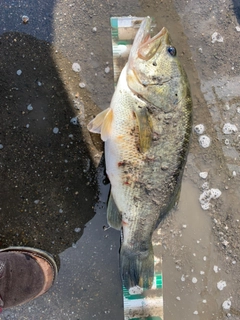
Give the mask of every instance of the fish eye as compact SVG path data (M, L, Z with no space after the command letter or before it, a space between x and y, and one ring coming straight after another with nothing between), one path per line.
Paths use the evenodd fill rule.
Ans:
M175 47L171 46L170 45L167 49L168 53L172 56L174 56L172 57L176 56L177 52Z

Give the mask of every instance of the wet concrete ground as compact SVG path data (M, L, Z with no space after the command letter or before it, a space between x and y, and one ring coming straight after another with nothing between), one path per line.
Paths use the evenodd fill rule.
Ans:
M0 238L1 247L12 245L27 245L47 250L55 256L60 266L57 282L47 294L26 305L2 312L0 319L123 319L121 287L118 270L119 233L110 229L104 231L107 194L109 189L102 164L98 167L102 145L97 143L96 137L90 137L86 130L86 124L99 110L108 107L113 91L111 40L109 17L122 15L153 16L157 23L157 29L164 25L168 28L191 83L194 106L194 125L205 124L205 133L211 140L210 146L205 149L198 144L199 135L193 132L192 143L186 167L179 206L162 224L163 244L164 308L166 320L185 319L240 319L239 262L239 180L240 175L239 140L240 101L239 96L239 30L239 5L237 1L224 0L203 1L103 1L33 1L10 1L4 0L0 16L0 88L1 104L0 143L3 147L0 151L1 178L0 201L2 227ZM209 187L221 189L222 194L217 200L211 199L211 209L202 211L199 201L204 181L209 182ZM238 131L227 135L222 132L225 123L236 125ZM218 32L223 38L223 43L212 39L213 32ZM72 70L73 62L79 62L81 70L78 74ZM222 309L223 301L231 301L231 309ZM226 287L219 291L217 285L221 280L226 282ZM30 16L28 24L22 24L22 15ZM206 181L199 176L199 172L209 172ZM110 65L110 73L105 73L105 67ZM85 88L79 88L79 82L85 83ZM73 124L78 116L78 125Z

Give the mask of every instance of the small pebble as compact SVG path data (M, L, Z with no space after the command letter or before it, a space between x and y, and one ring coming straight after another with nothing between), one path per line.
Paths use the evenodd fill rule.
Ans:
M181 280L182 281L184 282L185 281L185 277L186 276L182 275Z
M176 297L176 298L179 302L181 299L180 297Z
M193 277L192 279L192 283L195 283L193 284L197 283L197 278Z
M231 308L231 302L228 298L228 300L224 301L222 305L223 309L228 310Z
M79 85L80 88L85 88L86 86L84 82L80 82Z
M28 112L29 111L32 111L33 109L32 105L30 103L27 107Z
M194 315L198 315L198 311L194 311L193 313Z
M0 146L0 150L3 149L3 145L1 143Z
M77 248L77 247L76 243L72 243L72 248Z
M235 27L238 32L240 32L240 26L237 26Z
M96 33L97 32L97 28L95 27L93 27L92 30L92 32Z
M206 303L207 303L207 299L206 301L205 299L201 302Z
M70 121L70 123L72 123L74 125L78 125L78 118L77 117L73 117Z
M225 286L226 288L226 282L222 280L221 280L217 283L217 287L221 292L224 288Z
M59 213L63 213L63 210L61 209L59 209Z
M22 70L18 69L20 70L17 70L16 74L17 72L17 75L21 76L20 75L22 74Z
M81 70L81 68L79 64L75 62L75 63L72 64L72 70L75 72L80 72Z
M82 230L80 229L82 228L78 227L73 230L77 233L78 233Z
M208 148L210 145L211 140L210 139L208 136L204 135L203 135L199 137L199 142L200 146L204 148Z
M219 269L218 266L214 265L213 269L215 273L218 273Z
M205 126L203 124L199 124L195 126L194 129L195 132L200 135L201 134L203 134L205 130Z
M59 132L59 128L55 127L54 129L53 127L53 133L56 134Z
M22 22L25 24L27 24L29 20L29 17L25 15L23 15L22 18Z
M39 204L40 200L35 200L34 202L35 204Z
M225 145L229 145L230 143L229 139L225 139L224 143L225 141Z
M220 33L216 32L215 31L212 35L212 42L211 40L212 43L219 42L223 42L223 38Z
M110 67L106 67L105 70L105 72L107 75L110 71Z
M199 175L202 179L206 179L208 175L208 172L200 172Z
M205 257L204 255L203 260L206 261L207 259L206 255Z
M226 123L225 125L224 123L223 130L222 128L223 133L229 135L238 131L237 127L236 126L236 125L228 123Z

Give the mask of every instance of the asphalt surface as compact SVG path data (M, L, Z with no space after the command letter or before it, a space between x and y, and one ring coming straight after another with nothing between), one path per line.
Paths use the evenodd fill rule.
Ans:
M86 1L12 1L3 0L1 4L0 21L0 96L1 100L0 129L0 217L2 224L0 239L1 248L11 245L26 245L43 249L53 254L60 268L56 283L47 294L23 306L3 311L0 315L0 319L69 319L73 320L108 319L123 320L122 294L118 266L119 233L111 229L106 230L106 205L109 187L101 159L102 145L97 138L89 135L85 124L102 109L109 105L114 88L113 83L111 42L109 17L125 15L154 16L158 29L164 25L168 28L180 58L187 72L191 84L194 107L194 125L203 124L212 144L206 149L199 145L199 135L193 132L191 147L186 168L178 210L170 214L162 225L164 289L164 308L166 320L186 319L240 319L239 298L239 281L240 277L239 258L240 214L239 210L240 152L239 137L240 109L239 87L240 83L239 40L240 6L237 0L191 1ZM211 206L207 212L201 209L199 197L204 191L202 185L207 180L209 187L221 189L221 197L210 200ZM236 126L237 130L228 135L222 131L226 122ZM72 65L75 61L81 65L81 72L73 72ZM226 281L226 286L221 290L217 289L219 281ZM205 180L199 176L199 172L209 172ZM231 305L229 309L224 309L222 305L227 300ZM27 24L22 22L23 14L30 18ZM216 42L213 37L215 31L219 33ZM105 72L106 65L110 67L110 73ZM79 87L80 82L85 84L84 88Z

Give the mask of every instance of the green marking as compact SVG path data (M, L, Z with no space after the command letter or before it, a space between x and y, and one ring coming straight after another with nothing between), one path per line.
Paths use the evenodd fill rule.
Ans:
M110 18L111 27L114 28L118 28L118 18Z
M163 287L162 274L155 274L156 287L157 289L161 289Z

